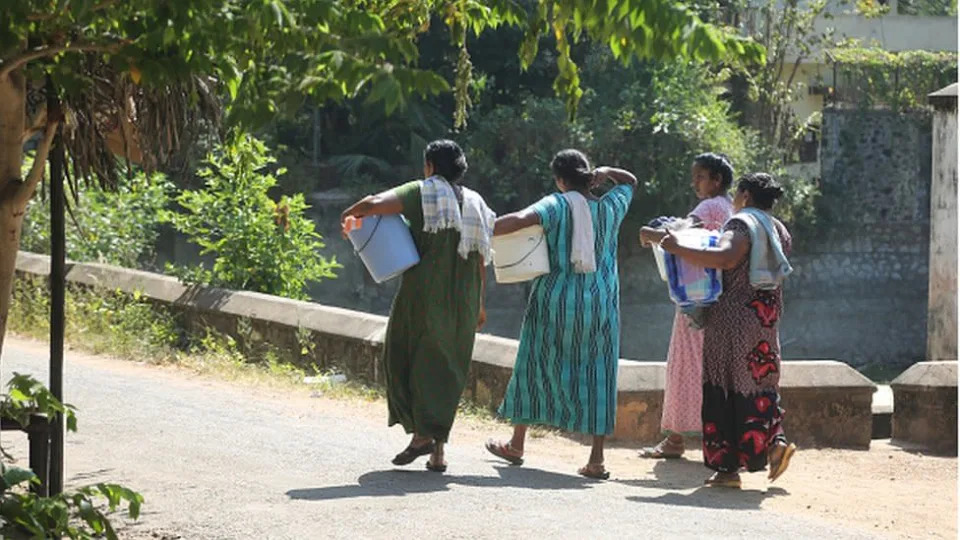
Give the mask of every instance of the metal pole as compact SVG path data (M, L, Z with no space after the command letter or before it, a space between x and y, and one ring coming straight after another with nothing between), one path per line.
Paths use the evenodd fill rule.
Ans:
M313 152L312 159L314 168L315 167L319 166L320 142L321 134L319 124L319 113L318 106L314 103L312 103L313 111Z
M63 369L65 306L65 214L64 169L65 161L61 129L54 141L50 156L51 245L51 272L50 369L50 392L63 403ZM64 480L64 415L57 414L51 425L50 466L50 495L62 493Z

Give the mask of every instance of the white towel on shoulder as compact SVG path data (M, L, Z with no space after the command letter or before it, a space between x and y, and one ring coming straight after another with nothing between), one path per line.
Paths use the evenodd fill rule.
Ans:
M772 290L780 287L786 277L792 273L793 269L784 252L777 230L772 221L771 217L764 211L754 208L746 208L734 216L730 220L736 219L747 225L751 241L750 264L750 283L753 288L759 290Z
M471 251L476 251L483 256L485 264L492 262L491 241L496 215L487 205L479 194L461 185L463 200L463 212L452 185L441 177L435 176L422 181L421 196L424 220L424 232L433 233L446 229L454 229L462 233L457 251L461 257L466 259Z
M586 198L580 193L569 191L562 194L570 206L573 226L572 231L572 245L570 261L576 273L591 273L596 271L595 239L592 215Z

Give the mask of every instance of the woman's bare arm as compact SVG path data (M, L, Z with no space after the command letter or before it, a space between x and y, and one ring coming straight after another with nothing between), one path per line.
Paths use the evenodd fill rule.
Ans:
M675 236L666 231L659 245L666 251L678 256L691 263L706 268L715 268L723 270L729 270L734 268L748 256L750 247L749 241L746 237L735 235L731 232L726 232L721 238L719 246L700 249L683 247L678 244Z
M384 215L397 214L403 211L402 201L397 196L393 190L388 190L378 194L365 197L348 208L341 215L341 224L349 216L360 218L372 215Z
M499 217L495 223L494 232L494 236L498 236L512 233L530 226L537 225L541 223L539 215L530 206L526 209Z
M636 188L638 184L637 178L629 171L614 167L602 166L595 169L595 182L599 182L608 178L618 185L629 185L634 188Z

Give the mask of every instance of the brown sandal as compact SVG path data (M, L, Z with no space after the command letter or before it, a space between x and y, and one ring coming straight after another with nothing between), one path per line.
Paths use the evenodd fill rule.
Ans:
M786 471L797 448L794 442L786 445L778 445L783 449L780 453L779 459L775 461L771 460L768 477L771 483L777 479Z
M420 446L409 446L393 458L392 463L399 466L410 464L418 458L433 453L435 448L435 444L432 440Z
M709 487L713 487L735 489L740 489L742 485L741 480L739 476L735 477L720 478L720 473L716 473L704 482L704 486Z
M639 451L639 455L641 458L654 459L678 459L683 457L684 451L683 447L679 452L670 452L666 451L666 447L677 447L668 440L670 439L665 439L652 448L645 448Z
M578 474L584 477L601 480L608 480L611 474L605 468L603 464L588 464L578 470Z
M485 445L485 448L492 454L507 461L513 465L522 465L524 461L523 458L523 453L515 450L509 442L505 443L496 442L492 440L488 440Z

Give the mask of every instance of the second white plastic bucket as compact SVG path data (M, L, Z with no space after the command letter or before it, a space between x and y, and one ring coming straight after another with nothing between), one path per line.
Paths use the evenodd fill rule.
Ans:
M550 271L548 250L542 226L536 225L505 235L492 237L492 246L494 253L494 268L497 283L517 283L531 280Z

